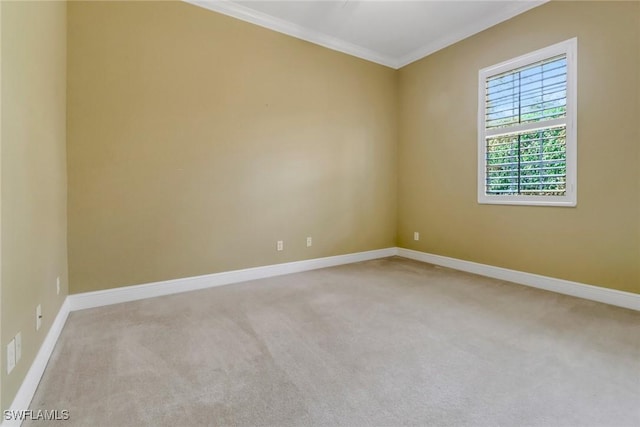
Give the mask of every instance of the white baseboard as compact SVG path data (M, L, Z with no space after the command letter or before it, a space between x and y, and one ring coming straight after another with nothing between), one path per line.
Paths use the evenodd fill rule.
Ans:
M393 256L397 254L397 248L393 247L378 250L285 263L239 270L230 271L206 275L117 288L71 295L67 297L72 311L155 297L196 290L293 273Z
M78 310L155 297L208 288L252 280L341 265L393 256L397 254L397 247L382 249L336 256L237 270L181 279L172 280L72 295L67 296L19 390L9 410L18 412L28 409L38 386L53 350L70 312ZM15 420L4 420L4 413L0 423L0 427L19 427L23 422Z
M62 331L70 312L68 298L63 303L32 364L8 411L14 411L19 412L28 409L34 395L59 337ZM2 427L16 427L21 425L23 421L15 420L4 420L0 425Z
M640 294L633 293L595 286L529 273L457 259L398 247L398 255L407 258L471 273L512 282L523 285L529 286L599 302L640 311Z
M626 292L528 273L401 248L392 247L378 250L279 264L211 274L200 276L71 295L67 296L9 410L19 411L28 409L69 313L78 310L167 295L305 271L382 258L398 255L402 257L529 286L640 311L640 294ZM20 426L22 422L5 420L0 427Z

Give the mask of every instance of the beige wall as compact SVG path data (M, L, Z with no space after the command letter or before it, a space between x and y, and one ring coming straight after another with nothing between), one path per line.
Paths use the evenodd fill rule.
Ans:
M67 293L66 208L66 165L65 150L66 128L66 4L59 2L2 2L2 100L2 153L1 160L2 254L1 349L4 357L7 343L20 331L22 335L22 359L8 376L4 362L1 371L2 409L6 409L12 401L45 336ZM43 325L39 331L35 332L35 306L42 303ZM56 276L61 276L62 286L60 295L56 295Z
M71 293L88 291L394 246L396 217L396 71L184 3L97 3L75 2L69 4L68 67L69 248ZM276 240L285 240L285 251L276 253ZM313 247L305 248L306 236L313 236Z
M551 2L485 31L400 70L399 83L400 106L398 236L399 246L462 259L627 291L640 292L640 84L640 2ZM479 69L575 36L578 40L578 206L573 208L479 205L476 200L477 164L477 82ZM412 231L421 231L421 241L412 241Z
M2 336L2 246L1 242L2 238L2 199L1 195L2 177L2 169L1 165L2 153L2 105L3 101L2 88L2 62L2 36L3 32L2 19L2 12L3 8L0 3L0 369L5 366L4 364L5 360L3 355L4 351ZM2 375L0 372L0 410L4 409L2 402Z
M638 3L554 2L535 9L397 71L393 71L184 3L74 3L69 6L69 249L72 292L81 292L396 245L438 254L612 288L640 292L640 182L638 170ZM578 208L479 205L476 201L476 123L477 71L481 68L576 35L579 40L579 121ZM277 239L285 240L285 252L274 251ZM305 248L304 239L313 235L314 247ZM420 242L412 241L413 230L422 232ZM398 200L396 204L394 181L397 177Z
M549 3L397 71L385 68L182 3L69 3L1 2L0 17L2 41L1 94L1 266L0 345L2 410L9 406L67 293L67 187L71 292L79 292L380 248L394 245L499 266L640 293L640 3ZM577 209L478 205L476 201L476 119L477 73L480 68L574 36L579 38L579 188ZM9 376L4 358L7 343L21 330L24 356ZM44 327L36 333L34 313L36 304L43 304ZM277 239L285 240L285 252L274 251ZM55 277L62 278L61 295L55 294ZM422 232L419 243L411 240L413 230ZM305 248L305 237L314 237L314 247Z

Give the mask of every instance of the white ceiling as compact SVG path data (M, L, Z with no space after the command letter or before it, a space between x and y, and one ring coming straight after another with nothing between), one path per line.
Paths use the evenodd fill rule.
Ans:
M384 1L366 0L303 0L291 1L255 0L251 1L229 0L184 0L190 3L277 31L364 59L397 69L474 34L546 2L546 0L495 0L491 1L479 0L464 1L454 0L390 0Z

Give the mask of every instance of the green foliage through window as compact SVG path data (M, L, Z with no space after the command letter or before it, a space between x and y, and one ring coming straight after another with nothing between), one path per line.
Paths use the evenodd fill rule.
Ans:
M528 133L507 135L487 139L486 156L486 193L497 195L517 195L521 194L550 195L564 195L566 190L566 127L562 127L540 130Z
M567 116L567 60L565 54L519 68L487 79L485 89L485 104L486 154L485 194L490 195L510 195L561 196L565 194L567 170L566 159L566 123L557 121ZM540 128L529 125L540 122ZM545 128L546 121L551 121Z

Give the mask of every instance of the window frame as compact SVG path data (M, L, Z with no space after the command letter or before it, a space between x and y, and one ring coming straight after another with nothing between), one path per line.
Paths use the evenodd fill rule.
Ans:
M478 77L478 173L477 190L479 204L527 205L532 206L554 206L575 207L577 203L577 37L555 44L479 70ZM545 195L495 195L486 194L486 103L486 83L489 78L555 57L561 55L565 55L567 63L566 110L566 135L565 139L566 149L566 183L565 194L561 196ZM527 131L550 128L555 119L547 121L535 122L526 127Z

